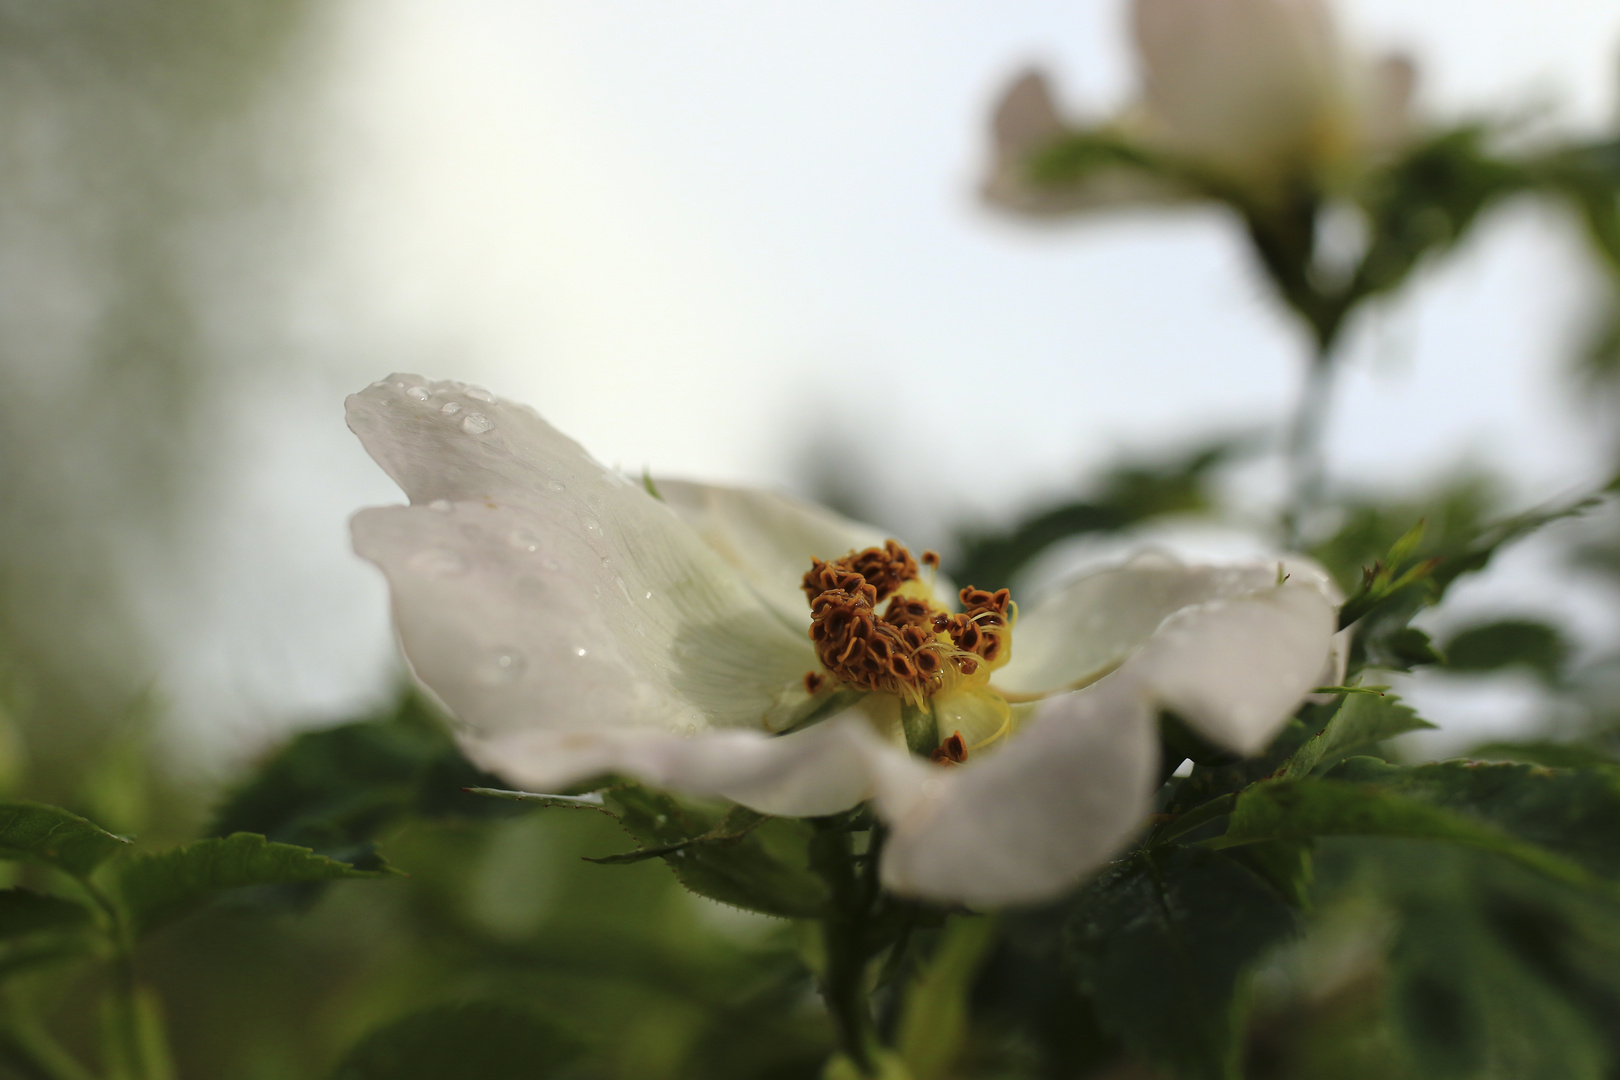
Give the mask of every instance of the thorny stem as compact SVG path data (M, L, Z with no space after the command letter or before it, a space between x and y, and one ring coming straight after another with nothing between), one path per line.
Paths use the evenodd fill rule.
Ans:
M871 948L871 920L880 889L877 879L877 867L883 833L878 826L872 830L869 848L858 871L851 835L843 818L817 820L817 834L812 843L811 853L813 869L827 882L832 896L828 914L822 920L825 965L820 989L839 1036L842 1051L863 1075L874 1076L877 1039L866 987L866 968Z

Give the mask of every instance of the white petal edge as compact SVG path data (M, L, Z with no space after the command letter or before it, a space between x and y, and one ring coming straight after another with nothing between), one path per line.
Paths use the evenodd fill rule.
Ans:
M1292 584L1314 588L1335 606L1343 597L1325 570L1311 560L1296 556L1222 564L1187 564L1165 553L1149 551L1122 563L1082 575L1057 589L1038 603L1022 608L1012 636L1012 659L994 676L997 687L1020 694L1051 694L1096 678L1119 666L1150 639L1167 618L1186 607L1273 588L1281 576Z
M765 727L785 720L816 661L806 636L779 616L669 508L598 462L528 409L463 384L397 374L348 399L348 422L374 458L399 482L416 505L365 510L352 521L356 551L382 568L391 585L396 625L414 672L480 737L529 728L574 730L618 725L649 726L689 733L712 727Z
M1331 660L1336 632L1336 606L1313 585L1288 583L1234 598L1216 600L1183 609L1167 619L1148 642L1113 676L1143 686L1156 704L1175 712L1211 741L1250 756L1263 750L1309 693Z
M1067 889L1114 855L1139 827L1149 809L1159 756L1153 710L1140 685L1111 676L1086 689L1047 700L1023 729L994 753L949 770L921 765L884 774L876 806L894 824L882 856L881 875L886 886L897 893L922 899L994 907L1041 901Z
M562 733L533 729L508 732L494 738L460 740L473 762L531 790L554 791L605 775L623 775L665 790L696 797L722 797L764 813L785 816L819 816L846 810L874 795L886 759L903 758L905 751L884 744L864 717L854 711L799 732L774 738L755 731L715 731L688 737L652 730L613 729Z

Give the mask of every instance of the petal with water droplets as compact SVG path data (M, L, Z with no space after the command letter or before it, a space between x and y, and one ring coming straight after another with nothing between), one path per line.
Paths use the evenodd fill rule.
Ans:
M804 697L802 678L816 663L808 639L757 597L744 580L666 505L598 463L530 410L498 399L484 401L460 384L397 376L348 399L349 423L370 453L407 492L414 505L363 510L352 522L356 551L380 566L389 580L400 637L415 672L469 728L473 741L528 729L571 730L621 725L682 733L716 727L761 728L781 722ZM471 399L489 426L473 433L463 429L466 410L444 411L445 406ZM425 387L426 398L405 391Z

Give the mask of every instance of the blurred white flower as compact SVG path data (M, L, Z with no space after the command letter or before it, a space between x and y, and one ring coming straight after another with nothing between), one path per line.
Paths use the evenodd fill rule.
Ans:
M1413 68L1400 56L1369 62L1345 49L1323 0L1134 0L1133 22L1142 80L1139 102L1095 131L1142 150L1171 167L1214 184L1228 185L1263 203L1302 183L1327 191L1353 179L1363 165L1399 147L1409 135ZM997 157L985 191L990 200L1025 211L1053 211L1106 202L1161 200L1191 193L1167 178L1133 168L1101 169L1078 187L1043 190L1027 181L1029 158L1069 130L1060 117L1044 75L1031 70L1016 79L997 106L993 123Z
M962 590L967 609L952 612L941 581L882 533L809 504L763 492L660 480L653 491L602 466L530 410L461 384L398 374L348 398L348 423L412 503L364 510L352 520L356 550L388 576L397 630L415 673L461 721L460 741L474 761L521 787L549 791L610 773L696 796L721 796L771 815L835 814L869 798L890 828L881 877L897 893L990 906L1050 897L1108 858L1140 826L1158 775L1157 712L1170 708L1211 741L1248 754L1263 748L1315 683L1337 677L1332 654L1338 594L1323 571L1302 560L1196 567L1151 554L1075 580L1020 616L1005 594Z

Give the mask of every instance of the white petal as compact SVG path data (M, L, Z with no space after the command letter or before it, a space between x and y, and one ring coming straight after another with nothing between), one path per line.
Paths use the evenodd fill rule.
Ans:
M1061 892L1113 855L1141 824L1149 806L1159 756L1153 710L1137 684L1111 677L1085 690L1053 698L1005 745L957 768L932 767L932 775L919 779L916 768L885 773L878 797L879 811L894 822L881 867L883 882L896 893L931 900L993 906L1038 901Z
M1323 123L1342 102L1342 58L1330 14L1321 0L1136 0L1134 22L1148 108L1162 124L1168 148L1236 172L1275 168L1324 138Z
M572 730L636 724L689 733L709 727L764 727L784 720L803 675L817 664L802 630L783 621L671 509L602 465L527 409L457 383L429 383L415 376L396 376L348 399L349 422L373 456L403 487L415 505L364 511L353 522L356 550L379 565L390 580L399 635L417 674L480 739L530 729ZM514 776L519 762L496 770Z
M1146 686L1156 702L1178 713L1209 739L1240 753L1255 754L1264 748L1317 683L1332 652L1336 629L1336 608L1318 587L1290 582L1235 598L1221 599L1183 609L1172 616L1114 676Z
M818 816L846 810L873 795L883 759L903 756L905 752L881 741L863 715L853 712L790 735L771 737L756 731L715 731L688 737L653 730L625 728L570 732L529 729L508 732L491 739L462 739L472 761L534 791L558 790L606 774L628 776L659 788L698 797L723 797L764 813L786 816Z
M792 623L809 626L809 606L799 583L815 558L830 560L856 550L882 545L889 536L876 527L850 520L816 505L768 491L659 479L655 483L661 497L760 595Z
M1279 563L1284 573L1330 590L1333 586L1325 573L1306 560L1284 559L1222 565L1187 565L1165 554L1148 553L1124 563L1081 576L1032 607L1022 608L1012 635L1012 658L995 676L995 686L1021 694L1051 693L1095 679L1120 664L1151 637L1166 618L1185 607L1226 597L1239 596L1276 584Z

